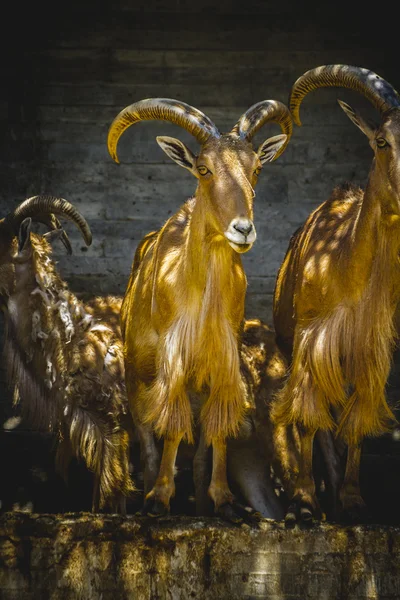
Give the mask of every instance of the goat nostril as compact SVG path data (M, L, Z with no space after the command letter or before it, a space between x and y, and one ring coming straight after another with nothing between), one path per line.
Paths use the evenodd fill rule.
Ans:
M240 233L246 236L252 231L253 225L251 224L243 224L237 223L233 225L234 229L238 231Z

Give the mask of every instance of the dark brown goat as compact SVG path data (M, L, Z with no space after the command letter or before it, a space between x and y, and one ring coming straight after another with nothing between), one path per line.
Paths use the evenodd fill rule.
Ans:
M93 512L103 508L125 510L125 500L133 488L129 473L128 453L129 443L127 405L124 378L123 354L118 321L114 317L119 313L120 301L111 297L97 299L86 305L71 292L56 270L48 237L61 236L68 247L68 239L62 229L43 236L31 232L32 219L48 223L54 213L72 220L79 228L87 244L91 243L91 234L87 223L74 207L64 200L41 196L27 199L11 214L0 222L0 294L5 313L6 332L4 349L9 383L14 389L14 394L29 422L39 429L55 433L58 441L57 464L64 472L72 456L83 460L89 470L94 473Z
M288 376L288 363L286 357L277 344L275 332L258 318L244 321L242 341L240 351L241 367L248 388L248 397L251 407L237 437L228 441L228 469L229 479L248 505L253 507L265 517L279 520L283 517L285 508L289 508L288 499L292 497L300 463L300 438L299 429L296 424L286 425L278 430L271 419L276 399ZM332 473L326 471L324 462L320 461L314 466L319 485L325 489L323 511L332 512L331 503ZM332 448L323 440L324 450ZM279 499L274 488L279 488Z
M391 85L371 71L348 65L330 65L316 68L304 74L295 83L290 94L290 108L296 123L300 126L299 107L304 96L311 90L325 86L346 87L360 92L377 108L381 116L380 124L375 128L342 101L339 105L358 128L367 136L374 155L365 191L349 185L335 189L330 199L319 206L293 236L278 275L274 300L274 322L278 341L291 363L290 376L281 392L273 414L278 432L291 424L297 425L301 434L301 459L300 472L293 491L293 514L306 521L319 514L312 471L312 453L314 436L318 430L327 433L332 432L348 447L346 468L339 495L344 517L354 520L363 516L365 509L359 486L359 470L362 440L366 436L377 436L388 430L394 417L385 397L385 388L391 364L393 347L398 333L395 317L400 297L399 255L400 241L400 97Z
M275 448L273 441L273 427L270 414L275 395L282 387L287 375L287 363L285 357L276 344L275 332L259 319L251 319L244 322L243 332L240 349L240 363L248 391L248 397L251 407L237 437L228 441L227 459L228 465L228 477L235 489L240 489L240 495L248 506L252 507L264 517L280 520L284 515L284 504L274 491L274 480L278 478L286 490L293 479L292 463L296 456L294 446L287 440L284 450ZM286 462L281 461L283 455Z

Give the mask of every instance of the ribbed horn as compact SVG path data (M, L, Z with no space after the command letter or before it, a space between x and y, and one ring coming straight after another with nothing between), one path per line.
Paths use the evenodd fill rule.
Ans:
M293 132L293 125L290 113L286 105L279 101L273 100L264 100L253 105L242 115L230 133L236 134L242 139L250 141L260 128L268 122L275 122L279 124L283 133L287 135L287 140L275 157L274 160L284 152Z
M315 89L322 87L344 87L359 92L367 98L380 113L382 113L391 108L400 106L400 97L398 93L388 82L372 71L364 68L349 65L334 64L330 65L323 65L308 71L298 78L292 88L289 98L289 107L296 125L301 125L299 114L300 105L306 94Z
M219 138L221 135L214 123L201 111L183 102L177 100L165 98L149 98L133 103L122 110L114 119L109 129L107 143L109 153L115 162L119 163L116 150L119 138L126 129L132 125L144 120L158 120L167 121L179 125L193 135L201 145L211 136Z
M81 232L87 246L92 243L92 234L89 226L84 218L74 206L64 199L46 195L38 195L27 199L23 202L11 213L7 214L6 221L10 223L16 233L22 221L27 217L31 217L35 220L41 221L41 217L45 214L53 213L73 221ZM58 219L52 223L57 226ZM49 225L49 221L47 218L44 222Z

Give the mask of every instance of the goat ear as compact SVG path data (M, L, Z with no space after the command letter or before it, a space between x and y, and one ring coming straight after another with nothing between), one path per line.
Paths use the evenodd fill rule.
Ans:
M275 159L277 154L282 147L286 142L288 136L284 134L280 134L267 139L258 147L257 153L262 164L267 162L271 162Z
M156 139L158 144L167 155L179 165L187 169L196 175L195 165L196 163L196 158L189 148L188 148L178 139L166 136L157 136Z
M47 232L42 236L50 243L61 238L63 235L64 230L62 228L58 228Z
M29 216L28 218L24 219L20 225L18 235L18 252L20 253L27 249L27 247L30 242L30 234L32 226L32 220Z
M356 126L366 135L369 140L373 139L375 130L376 128L375 124L368 120L360 116L351 106L344 102L340 100L338 100L339 105L345 113Z

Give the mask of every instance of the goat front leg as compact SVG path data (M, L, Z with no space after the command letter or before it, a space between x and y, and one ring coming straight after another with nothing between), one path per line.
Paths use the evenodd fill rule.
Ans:
M224 519L234 523L242 523L243 521L256 522L262 518L260 514L249 507L244 506L235 501L234 497L229 488L227 477L227 446L226 439L222 438L217 438L212 441L213 454L212 465L212 475L208 493L214 503L214 507L215 513Z
M368 518L368 513L366 505L361 495L359 479L361 456L361 443L357 444L349 444L348 448L345 473L343 482L340 490L339 497L342 508L342 520L351 523L362 522Z
M152 429L148 426L140 423L134 423L139 437L141 459L144 465L144 491L145 497L154 486L156 481L160 466L159 452L157 448L156 443Z
M170 438L164 438L164 444L160 468L156 481L152 490L146 496L143 511L143 513L153 517L165 515L169 513L170 507L170 499L174 496L175 490L174 473L175 463L179 445L184 434L180 434Z
M338 440L334 440L332 432L328 430L319 430L316 435L316 440L321 451L326 469L327 477L326 486L329 493L328 502L329 505L327 510L330 514L330 518L335 521L339 520L340 509L338 505L339 491L343 476L343 470L341 456L344 452L345 447L341 453L340 445Z
M206 443L203 431L201 430L197 449L193 461L193 477L195 489L196 509L196 516L211 516L213 511L212 503L207 492L210 482L210 463L209 458L210 448Z
M311 524L313 518L320 520L322 516L316 494L315 484L313 476L313 441L317 430L303 428L300 436L301 442L301 446L299 472L294 487L291 503L286 513L285 520L286 526L290 527L300 520L306 524Z
M136 373L128 363L125 372L126 387L130 410L134 426L134 430L139 439L140 453L140 460L143 464L144 472L144 495L146 496L154 486L158 474L160 463L160 458L153 430L150 425L145 424L140 420L138 408L141 404L146 388L142 382L138 382Z

